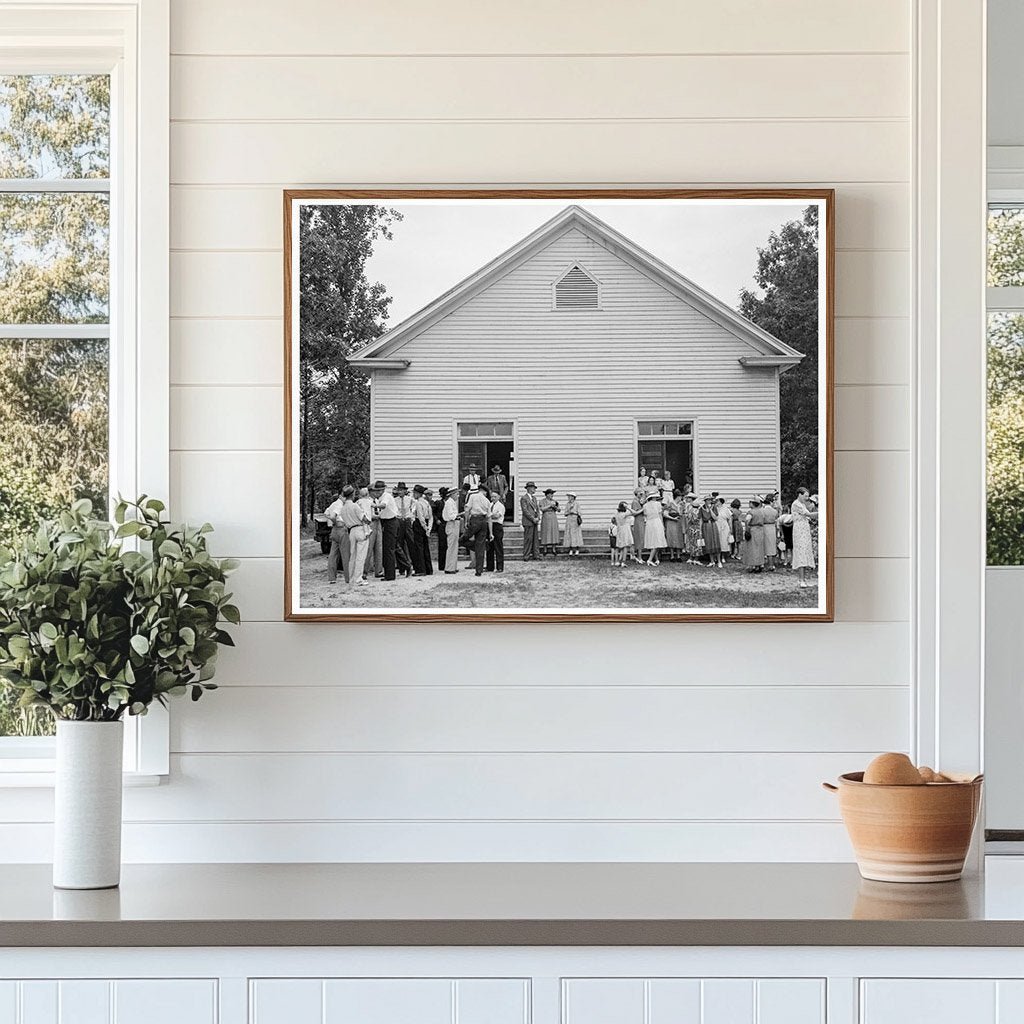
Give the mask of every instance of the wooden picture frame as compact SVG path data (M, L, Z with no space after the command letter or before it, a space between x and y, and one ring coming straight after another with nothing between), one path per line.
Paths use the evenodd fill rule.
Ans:
M638 188L608 189L338 189L286 189L283 194L284 216L284 264L285 494L285 620L290 621L348 622L372 623L397 622L742 622L832 622L834 617L834 356L835 278L835 197L833 189L696 189ZM816 528L817 551L820 555L814 586L815 598L813 606L731 607L677 607L653 606L649 608L557 607L505 607L445 606L409 607L375 606L369 596L361 606L321 606L303 602L302 579L302 554L310 549L309 524L303 525L298 499L299 446L301 431L298 419L301 403L296 388L304 369L300 359L301 303L299 299L301 252L298 209L304 206L378 206L408 210L421 209L426 204L456 205L462 203L503 203L511 200L518 204L549 204L556 216L572 217L570 213L558 214L557 210L579 209L579 218L572 226L581 229L588 239L598 230L588 212L588 207L617 203L660 203L667 209L682 209L675 204L692 203L708 208L746 204L752 208L761 204L793 205L794 215L813 206L818 210L817 233L818 278L817 392L819 517ZM520 251L513 246L425 307L381 334L386 340L405 331L410 340L427 335L433 323L442 322L458 307L453 302L469 302L511 271L499 260L510 258L509 266L517 268L527 265L533 251L525 248ZM674 287L676 270L610 228L607 235L598 239L602 252L608 251L613 259L620 258L636 270L638 260L648 256L650 263L638 266L641 272L660 277L658 283L667 288ZM353 359L360 361L360 367L373 366L372 373L385 373L400 377L411 361L387 356L387 343L380 355L381 343L375 341L358 349L365 357L349 351L342 362L351 368ZM778 396L783 360L789 359L785 369L796 363L784 354L787 346L780 342L765 355L756 350L746 363L753 375L763 374L774 366L777 415L782 403ZM729 313L736 320L746 320L720 300L699 288L694 288L697 313L722 323ZM702 478L699 471L700 417L695 416L689 429L679 419L679 431L692 430L695 438L689 448L688 464L694 480L692 487L710 486L715 482L706 472ZM583 278L575 278L572 283L577 289L567 303L587 303L589 292L599 290L602 298L609 289L594 269L597 286L592 290ZM369 423L371 479L374 473L385 473L378 467L395 462L392 455L375 455L375 437L379 433L371 412ZM457 487L463 441L459 433L464 427L456 419L453 464L457 472L447 474L444 478ZM687 564L685 578L697 587L713 578L720 570L705 566L702 576ZM614 508L592 507L587 508L590 523L607 523ZM496 410L495 419L503 422L479 425L481 429L488 426L504 432L508 424L508 410ZM663 564L659 567L625 566L620 573L660 572L670 567ZM370 584L366 592L395 592L395 583ZM663 407L652 408L653 429L659 426L675 429L672 422L658 424L658 416L664 416ZM556 304L554 279L546 282L551 308ZM514 432L509 435L513 460L521 442ZM573 268L573 259L561 261L559 274ZM519 479L515 479L512 501L517 504L520 494ZM505 451L501 437L490 445L493 450ZM673 566L669 571L678 573L675 579L683 580L683 569ZM421 482L435 488L442 480L427 479ZM445 582L456 583L455 577L449 581L431 581L431 585L439 588ZM781 430L777 430L779 460L782 452ZM629 481L623 479L622 494L629 492ZM585 572L584 563L582 559L573 571ZM680 446L663 446L665 452L676 451ZM369 384L370 404L372 408L374 386ZM648 429L647 421L641 421L636 429ZM389 478L386 482L390 490L397 480ZM465 289L468 299L459 298L460 289ZM590 269L581 267L583 276L590 276ZM726 569L734 575L739 570L729 565ZM692 281L677 274L684 283L692 285ZM657 445L639 451L658 451ZM480 444L480 451L489 451L487 444ZM349 594L342 577L341 590ZM689 300L692 293L685 292L682 299ZM724 494L731 496L729 489L723 484ZM512 251L519 252L513 259L508 257ZM467 451L477 448L467 442ZM515 262L524 254L525 263ZM567 231L558 238L571 236ZM474 574L465 572L463 579ZM736 494L745 500L747 494ZM604 561L609 557L605 548Z

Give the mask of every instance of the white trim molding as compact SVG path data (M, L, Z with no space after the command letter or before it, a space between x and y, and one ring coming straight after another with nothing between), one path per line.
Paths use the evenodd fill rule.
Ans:
M916 510L916 692L914 753L920 763L971 771L983 768L983 727L985 515L985 276L986 209L985 134L986 6L984 0L917 0L915 147L915 294L917 435L915 448Z

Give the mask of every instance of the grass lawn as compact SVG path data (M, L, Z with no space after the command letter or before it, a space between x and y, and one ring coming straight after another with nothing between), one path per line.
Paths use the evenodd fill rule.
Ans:
M503 574L486 573L478 579L462 555L457 576L438 574L386 582L373 579L368 587L349 589L341 577L334 587L327 582L327 559L312 540L304 539L301 546L300 580L302 608L384 608L475 609L568 608L578 609L631 608L642 610L654 608L814 608L816 603L817 588L799 589L797 575L784 569L773 573L749 574L735 561L723 569L666 562L655 568L630 563L621 568L612 566L607 559L572 559L561 557L534 562L508 561Z

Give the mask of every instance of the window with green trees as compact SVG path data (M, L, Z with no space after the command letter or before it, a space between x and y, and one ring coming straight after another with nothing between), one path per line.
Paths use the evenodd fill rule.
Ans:
M0 75L0 367L0 545L6 544L54 509L86 496L102 514L107 504L110 256L110 83L107 75ZM19 709L10 692L0 684L0 735L40 735L49 731L49 721Z
M988 219L988 328L987 417L987 560L989 565L1024 565L1024 209L1023 205L991 207Z

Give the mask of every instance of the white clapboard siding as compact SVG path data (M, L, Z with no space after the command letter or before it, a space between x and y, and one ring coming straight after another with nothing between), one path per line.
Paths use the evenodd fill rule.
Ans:
M208 249L217 250L256 249L281 250L283 233L282 192L287 183L272 186L250 185L176 185L171 188L171 249ZM906 249L909 244L909 189L904 183L875 183L871 184L844 184L836 195L836 244L838 249ZM809 188L832 187L833 181L806 183ZM773 183L761 183L767 188Z
M394 119L543 120L558 118L778 118L906 117L909 99L908 64L903 54L845 55L654 56L640 62L629 56L530 57L526 56L408 57L255 57L244 60L225 57L174 57L171 67L173 120L390 120Z
M705 686L559 686L554 680L546 687L300 686L288 687L289 715L279 715L281 691L266 687L223 686L209 700L180 705L173 718L171 748L174 753L289 752L574 751L770 752L899 748L907 733L909 706L905 687L736 686L721 678ZM564 723L577 723L570 734Z
M834 799L819 783L868 762L879 750L838 753L495 753L441 753L183 754L170 757L174 785L125 790L125 820L259 821L264 820L505 820L509 819L722 820L834 819L839 813Z
M824 627L798 623L671 625L635 623L628 637L602 624L539 624L530 626L528 652L522 653L523 628L516 624L488 624L485 629L455 631L433 623L325 626L317 623L247 623L235 630L239 647L221 651L218 672L219 682L286 687L294 681L346 686L368 678L390 678L381 661L383 651L403 651L401 682L434 686L449 681L438 666L447 666L455 655L488 667L474 676L471 685L545 685L550 681L587 687L594 682L632 684L646 679L624 660L623 648L686 650L679 658L678 672L688 680L710 672L723 679L755 685L907 685L909 678L909 632L905 622L843 622ZM586 651L587 671L581 671L580 650Z
M700 122L590 120L573 122L216 123L178 122L171 127L171 181L176 184L363 183L621 183L748 183L752 177L790 183L813 181L906 182L909 170L908 124L901 121L722 121Z
M173 8L171 45L173 53L329 53L352 54L493 53L680 53L903 52L910 46L910 6L886 0L843 0L823 8L818 0L789 0L784 12L759 0L728 0L714 4L681 5L675 0L657 0L631 10L625 18L618 0L579 0L553 5L543 0L530 0L510 6L499 0L453 0L426 16L418 0L393 0L384 7L332 0L298 0L284 7L275 0L249 0L241 11L236 0L177 0Z
M172 320L170 330L170 385L254 385L283 387L283 326L280 319L250 319L236 320Z
M908 385L911 379L911 358L910 321L905 318L848 317L837 319L835 325L835 372L837 384L894 385Z
M836 619L840 622L874 622L907 621L910 617L910 560L905 558L837 558L835 566L837 596ZM283 558L244 558L239 569L230 580L245 623L279 622L283 607ZM324 557L322 563L325 573L328 560Z

